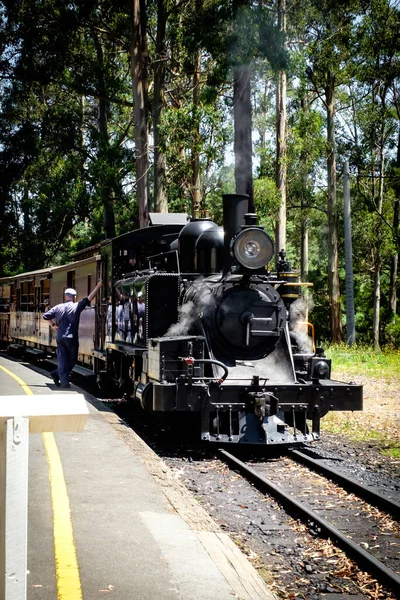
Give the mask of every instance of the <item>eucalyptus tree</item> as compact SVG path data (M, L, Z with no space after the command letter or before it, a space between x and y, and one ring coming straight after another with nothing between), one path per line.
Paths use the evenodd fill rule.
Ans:
M229 128L225 119L224 103L219 92L226 86L225 67L220 65L218 52L213 55L215 49L225 34L221 25L225 20L216 18L216 12L221 11L221 3L192 0L188 2L167 1L161 14L162 3L157 3L157 31L154 58L150 63L154 73L153 120L151 124L154 138L155 180L156 203L161 188L159 174L164 174L164 194L168 187L168 201L171 207L197 214L205 210L205 197L212 168L223 161L224 151ZM156 166L161 157L161 170Z
M252 93L254 152L257 158L258 166L255 171L254 192L256 209L260 223L267 227L272 233L276 228L281 200L276 184L276 90L276 78L271 66L265 61L258 64L258 77L254 78Z
M64 70L63 64L71 54L75 38L73 33L76 23L69 10L55 0L45 8L41 3L18 0L14 2L2 1L2 14L0 71L2 99L0 111L1 129L1 139L0 168L3 174L1 186L4 205L4 214L8 228L0 226L0 235L8 237L7 244L1 243L3 252L10 248L3 269L37 268L46 256L46 239L51 246L62 242L72 225L70 206L66 206L58 195L68 191L72 197L77 193L82 200L84 193L73 174L74 166L78 160L78 154L73 146L74 133L77 123L76 116L79 106L70 102L68 108L62 105L68 93L54 85L54 80L63 78ZM52 189L58 188L58 193L44 209L49 184ZM68 147L64 160L57 154L61 145ZM49 12L55 15L49 20Z
M308 269L308 231L314 184L316 180L314 163L321 154L320 131L322 124L320 116L315 107L317 94L309 90L304 76L306 65L304 50L307 26L303 3L292 2L284 0L270 1L264 0L260 3L262 10L260 18L260 58L267 55L268 61L259 61L256 66L267 63L267 67L259 75L262 82L263 98L257 93L255 123L259 138L256 147L260 154L260 173L263 178L268 173L271 177L271 166L273 165L276 189L280 199L278 206L274 206L276 238L276 253L282 248L291 245L293 235L289 235L287 244L287 212L301 207L300 214L296 212L296 222L301 222L301 228L292 228L297 246L302 255L301 268L302 276L305 277ZM275 107L271 103L272 94L275 94ZM261 182L257 182L257 188L261 187ZM267 151L266 138L269 139ZM274 197L275 193L270 192L270 196ZM275 146L271 143L275 137Z
M218 93L224 82L215 72L216 62L211 56L207 46L207 30L210 23L208 14L214 15L216 4L212 2L206 3L202 0L194 0L186 3L179 16L179 20L175 17L171 30L174 47L174 56L181 68L182 77L178 94L174 94L174 103L180 97L180 105L178 110L185 114L184 123L186 123L187 149L180 154L185 156L188 165L186 186L191 198L191 211L194 216L200 216L205 210L204 195L210 160L216 160L225 136L218 135L218 128L223 133L226 128L223 123L223 116ZM210 155L211 143L215 145L215 152Z
M131 39L131 66L134 113L135 146L136 168L136 185L139 219L139 226L144 227L148 226L149 198L149 185L148 170L149 166L148 153L148 80L147 73L148 65L147 42L147 12L145 0L132 0L131 13L132 34Z
M0 119L8 125L3 129L4 141L0 158L1 168L10 175L3 180L4 196L9 205L8 216L22 211L22 216L14 218L12 247L20 246L21 268L40 267L72 239L71 233L80 224L87 223L83 230L89 243L100 236L103 218L105 237L115 235L114 204L116 200L123 206L126 198L122 186L130 153L125 141L130 119L125 120L129 104L124 96L125 85L130 82L124 73L120 53L123 44L116 34L120 20L111 2L64 3L58 0L47 2L17 0L12 2L2 2L4 22L1 31L1 49L0 66L2 81L2 99ZM10 169L11 165L18 162L18 169ZM25 141L23 149L19 140ZM101 219L96 222L97 213Z
M300 74L297 87L293 91L288 110L289 115L288 122L288 199L287 206L292 216L291 220L301 225L295 229L293 236L300 256L300 272L302 281L308 281L308 275L310 266L309 253L309 244L310 230L313 237L319 234L319 228L313 227L315 219L315 212L327 214L326 202L322 203L318 191L318 186L322 183L324 176L323 163L326 145L323 128L323 117L317 105L315 93L309 90L304 75L301 71L301 65L305 64L301 59L296 67Z
M165 108L165 86L168 55L167 24L169 13L169 6L167 0L159 0L157 3L156 18L156 29L154 49L153 68L153 77L154 85L152 105L153 137L153 151L154 175L153 192L154 198L153 207L156 212L168 212L168 195L166 187L166 158L161 146L161 121Z
M396 78L393 87L393 101L398 122L397 146L396 161L392 170L394 177L394 192L395 196L393 212L393 229L394 251L391 263L390 292L390 306L392 315L392 319L395 319L397 312L397 303L398 297L397 290L400 253L400 95L399 78Z
M287 113L286 109L287 93L287 73L285 68L278 70L277 76L276 99L276 112L277 116L276 137L276 185L281 199L277 221L276 232L276 253L286 247L286 215L287 193ZM287 28L287 4L286 0L277 0L277 11L278 15L277 24L279 32L285 36ZM283 51L285 47L284 37L281 42ZM278 260L278 256L276 256L276 264Z
M318 95L323 104L326 114L327 146L326 154L327 170L327 204L328 226L328 282L330 311L331 333L332 340L336 342L342 340L342 322L340 296L337 218L336 142L335 137L336 94L338 87L349 80L352 63L352 49L350 41L353 34L354 19L357 13L357 3L350 4L346 1L340 0L331 1L323 0L315 0L305 3L305 18L307 22L307 28L306 32L308 61L307 74L312 88Z
M398 253L398 249L389 242L388 237L395 241L397 236L398 218L396 201L392 199L393 190L387 181L388 169L397 159L393 150L397 143L399 122L396 107L396 83L400 75L400 44L398 35L400 16L398 8L388 0L373 0L369 5L358 26L359 51L363 58L358 70L358 79L365 95L359 121L361 125L364 161L363 184L371 212L374 216L374 224L371 234L371 263L373 275L373 341L375 349L379 349L381 329L382 269L388 262L392 262L392 289L388 290L389 304L391 295L393 308L393 282L396 277L394 256ZM388 261L388 253L392 254Z
M113 2L93 0L77 6L79 44L75 48L76 55L71 65L70 88L72 93L80 94L83 102L83 150L86 155L85 164L89 189L92 190L93 209L101 214L97 226L103 229L104 237L111 238L125 228L120 214L127 200L122 186L133 183L134 158L130 143L131 134L133 130L131 80L127 62L130 38L129 31L129 15L117 8ZM134 221L133 213L128 217L131 227Z

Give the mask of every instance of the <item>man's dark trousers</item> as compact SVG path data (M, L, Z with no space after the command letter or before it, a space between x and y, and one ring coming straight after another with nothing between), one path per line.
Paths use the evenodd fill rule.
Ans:
M77 361L78 355L78 347L79 345L77 340L72 338L61 338L57 343L57 348L58 368L53 373L59 378L61 386L69 386L69 375Z

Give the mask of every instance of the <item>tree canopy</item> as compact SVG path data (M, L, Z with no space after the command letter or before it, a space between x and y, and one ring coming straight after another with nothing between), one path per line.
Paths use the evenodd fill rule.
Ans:
M343 202L343 164L349 161L353 235L353 253L356 331L358 341L400 345L400 317L398 313L400 234L400 4L391 0L360 0L350 3L340 0L91 0L64 3L59 0L0 0L0 277L68 261L72 252L147 224L149 211L181 211L197 216L209 215L220 223L222 192L247 192L263 226L284 245L290 261L313 286L314 317L319 337L342 340L345 330L345 268Z

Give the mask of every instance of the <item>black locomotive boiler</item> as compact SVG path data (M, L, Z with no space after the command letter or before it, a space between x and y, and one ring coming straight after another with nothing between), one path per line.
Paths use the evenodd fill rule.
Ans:
M129 250L119 250L117 241L112 254L130 256L135 269L120 278L113 287L112 300L108 308L111 324L95 366L99 381L114 380L147 410L154 412L198 412L201 416L201 438L207 441L266 445L299 443L318 439L320 435L320 419L331 410L362 410L362 386L330 380L331 363L308 335L301 284L281 251L277 272L271 273L267 268L274 255L274 244L264 229L256 225L256 215L248 213L248 196L234 194L223 197L223 228L208 219L193 219L181 228L164 234L162 227L130 233Z

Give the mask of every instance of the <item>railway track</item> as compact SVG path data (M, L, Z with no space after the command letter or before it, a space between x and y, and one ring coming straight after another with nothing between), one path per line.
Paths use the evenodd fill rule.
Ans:
M379 509L384 511L400 522L400 504L394 501L389 498L352 478L348 477L335 469L333 469L297 450L291 450L288 455L291 458L306 466L312 470L330 479L334 482L340 485L345 489L356 494L363 499Z
M221 457L249 480L260 490L265 491L279 501L287 511L303 520L313 532L329 538L363 569L372 575L383 585L392 590L396 597L400 597L400 575L394 569L388 566L367 550L380 549L380 554L387 554L392 550L391 545L400 547L400 536L377 530L379 526L372 522L370 511L367 516L365 525L365 510L354 495L368 500L368 504L381 509L385 506L384 510L398 519L400 507L397 503L390 501L383 496L357 482L346 477L334 470L319 464L314 460L297 451L291 451L289 455L291 459L301 462L324 476L334 480L342 486L352 491L345 504L343 495L340 501L342 514L346 515L340 525L328 521L320 514L332 511L332 504L338 503L338 498L324 493L321 500L321 488L315 482L315 473L313 484L309 484L304 475L299 474L299 468L292 469L292 476L282 479L282 468L276 468L275 472L278 478L278 483L267 477L260 466L250 466L225 450L219 450ZM368 532L367 539L373 539L373 544L366 542L366 527ZM319 507L315 510L309 506L315 502ZM389 561L395 564L398 556ZM268 464L268 476L272 465ZM359 544L352 538L359 539ZM296 469L297 477L293 476ZM337 504L334 509L337 513ZM315 497L319 492L319 498Z

